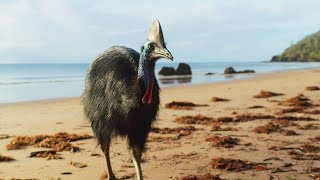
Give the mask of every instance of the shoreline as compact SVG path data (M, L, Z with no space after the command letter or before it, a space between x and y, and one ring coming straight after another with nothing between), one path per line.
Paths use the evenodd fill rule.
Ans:
M166 89L172 89L184 87L190 88L188 87L199 87L203 86L212 85L226 84L245 81L249 81L253 79L257 80L263 78L274 75L278 75L280 76L289 73L295 73L307 71L320 71L320 70L319 66L315 68L295 69L284 70L280 71L276 71L261 73L257 73L231 74L227 75L221 74L217 74L220 76L231 76L244 75L248 75L248 77L237 79L225 80L216 82L204 83L197 83L177 84L173 86L163 87L162 86L161 91L165 90ZM44 99L32 100L22 101L16 102L0 103L0 107L4 106L17 105L22 105L32 103L46 103L64 101L80 99L80 96L75 96L71 97L61 97ZM161 95L160 93L160 97L161 99Z

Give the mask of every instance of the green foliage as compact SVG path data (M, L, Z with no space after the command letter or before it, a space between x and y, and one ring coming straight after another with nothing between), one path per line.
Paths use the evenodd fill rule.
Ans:
M285 50L282 54L273 57L271 61L276 62L320 62L320 31L313 34L307 36L303 39L299 41L295 44L286 49Z

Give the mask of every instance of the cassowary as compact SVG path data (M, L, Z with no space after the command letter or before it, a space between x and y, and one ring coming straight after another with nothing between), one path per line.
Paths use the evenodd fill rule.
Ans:
M123 46L114 46L101 53L91 64L86 74L85 87L82 97L82 101L84 108L84 113L91 123L92 129L105 156L107 165L108 179L115 179L110 162L109 149L111 138L115 136L127 137L129 147L132 151L134 164L136 169L138 179L143 179L140 163L142 154L152 123L155 121L159 107L159 86L155 77L154 70L156 61L161 58L174 59L166 46L159 21L155 20L150 28L147 39L143 46L141 47L140 54L134 50Z

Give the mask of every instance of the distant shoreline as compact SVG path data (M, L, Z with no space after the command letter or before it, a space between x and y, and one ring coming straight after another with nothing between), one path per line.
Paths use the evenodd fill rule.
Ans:
M19 102L26 102L30 101L61 98L78 97L82 94L84 83L85 74L89 64L29 64L25 65L23 64L13 65L0 65L0 104ZM254 77L260 74L291 70L320 68L320 63L274 63L252 62L196 62L188 63L191 67L193 75L185 78L164 77L159 76L158 73L162 67L167 66L176 68L180 62L165 62L163 61L156 64L155 71L159 84L161 88L184 86L196 84L204 84L250 78ZM224 76L223 74L226 68L231 66L237 71L249 69L256 71L256 74L240 74ZM204 75L211 72L214 75Z

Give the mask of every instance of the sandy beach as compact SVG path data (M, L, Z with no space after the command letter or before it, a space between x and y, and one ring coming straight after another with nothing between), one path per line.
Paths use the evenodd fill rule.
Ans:
M320 134L320 90L305 90L309 86L315 86L320 87L320 70L297 70L295 71L279 72L258 75L254 78L210 84L191 85L166 88L161 90L161 105L157 123L153 126L161 129L155 129L150 133L146 151L143 155L142 169L145 179L201 179L203 175L210 173L223 179L315 179L320 170L319 144ZM30 153L35 151L48 150L48 148L38 148L33 145L27 146L14 150L8 150L5 146L18 136L52 135L61 132L92 135L91 127L83 116L81 103L79 98L67 98L63 99L47 100L0 105L0 155L12 157L16 160L5 162L0 162L0 179L9 179L13 178L24 179L100 179L106 168L105 159L95 139L91 138L70 142L81 149L75 152L67 151L56 152L63 159L30 158ZM125 140L116 138L111 145L111 160L115 174L118 178L127 179L135 179L135 170ZM190 107L183 109L175 109L165 108L165 104L173 101L185 101L208 106ZM247 161L245 167L224 167L223 162L227 159ZM283 94L266 98L253 98L262 90ZM210 101L214 97L224 98L230 101ZM83 164L88 166L82 168L74 166L74 162ZM189 130L178 130L173 128L190 126ZM287 100L294 97L300 102L292 102ZM269 124L270 130L265 127L255 128ZM224 143L223 138L231 140Z

